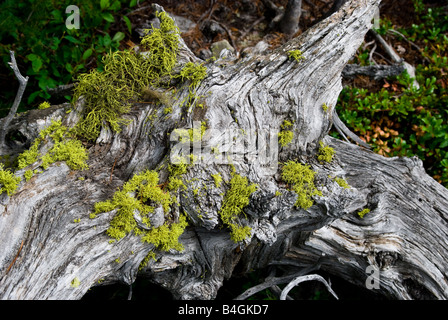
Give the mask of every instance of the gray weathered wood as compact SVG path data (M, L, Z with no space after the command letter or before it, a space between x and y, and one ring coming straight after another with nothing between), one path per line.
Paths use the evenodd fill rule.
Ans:
M80 299L92 286L120 281L130 285L140 273L168 290L178 299L214 299L224 280L231 277L237 263L242 273L269 266L284 271L283 276L297 274L303 268L320 268L361 286L365 286L368 266L379 268L379 293L398 299L447 298L448 216L448 191L425 173L421 161L414 158L385 158L370 151L327 136L332 124L332 112L341 88L341 72L362 42L380 0L350 0L334 14L278 49L264 55L247 56L237 61L231 58L207 64L208 75L198 89L204 109L197 108L185 115L175 103L172 114L164 115L163 108L146 104L137 104L127 116L133 122L117 134L104 129L89 150L88 171L72 171L63 163L56 163L27 182L22 181L16 194L10 197L3 193L0 198L0 299ZM180 238L184 251L157 252L155 259L139 272L139 263L153 247L131 234L113 244L105 233L115 212L104 213L93 219L88 219L95 203L106 200L134 174L146 169L155 169L168 161L171 148L168 135L175 128L192 126L194 121L206 119L214 135L204 135L204 147L213 147L221 140L224 129L234 129L250 133L278 130L285 119L293 120L294 140L279 151L279 160L298 159L317 171L316 184L322 192L322 197L315 196L315 204L307 210L294 208L296 196L281 180L279 171L267 167L246 148L235 149L233 161L236 171L259 186L245 209L244 223L252 228L252 235L243 243L234 243L230 238L228 229L222 226L218 213L227 184L216 189L210 175L221 171L224 181L229 181L231 169L227 164L196 164L188 169L184 180L195 178L187 191L178 194L179 210L189 215L189 226ZM30 142L53 120L63 119L65 125L72 126L78 121L78 112L65 113L71 106L60 105L19 115L11 123L11 130L20 131ZM315 157L320 140L336 149L335 159L329 164L320 164ZM300 49L306 59L299 63L288 58L287 51ZM345 177L351 188L345 190L334 181L334 176ZM187 48L183 47L180 62L196 59ZM195 188L204 186L197 202L193 201ZM356 214L364 208L372 210L362 219ZM222 153L230 150L231 144L219 146ZM181 100L189 93L186 87L180 94ZM79 279L79 287L71 287L74 278ZM323 103L330 107L326 112L322 107Z

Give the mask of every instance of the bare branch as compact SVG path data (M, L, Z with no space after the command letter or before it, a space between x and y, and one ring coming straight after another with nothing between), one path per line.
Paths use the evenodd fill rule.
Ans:
M339 298L325 279L319 275L315 274L312 275L300 276L296 278L287 285L283 290L280 297L280 300L285 300L287 295L289 292L291 290L300 283L302 282L314 280L322 282L327 288L330 293L337 299Z
M0 147L2 150L5 146L5 137L9 126L13 118L16 113L26 87L28 79L28 77L23 77L20 72L17 65L14 53L14 51L10 51L11 60L12 61L8 63L13 70L15 74L19 81L20 85L14 101L9 113L7 117L3 120L3 124L0 133Z

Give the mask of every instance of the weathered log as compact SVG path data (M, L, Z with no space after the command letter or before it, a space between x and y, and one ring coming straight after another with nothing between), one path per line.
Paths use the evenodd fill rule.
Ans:
M167 289L178 299L214 299L224 280L230 278L237 263L241 273L268 266L278 267L285 277L316 266L361 286L369 279L368 266L378 271L378 285L372 290L397 299L448 298L446 258L448 254L448 191L425 173L421 161L414 158L385 158L370 151L327 136L332 124L332 112L341 88L341 72L362 42L370 24L379 0L350 0L335 13L278 49L264 55L248 56L238 61L230 59L207 64L208 74L197 90L202 107L186 112L178 106L190 89L182 89L170 115L164 114L162 107L146 103L135 105L126 117L133 121L117 134L104 127L95 143L89 146L89 170L73 171L63 162L53 164L26 182L22 180L16 193L9 197L5 192L0 197L0 298L5 299L80 299L92 286L120 281L130 285L140 273ZM232 164L200 161L189 167L182 179L191 181L188 188L176 194L179 206L172 206L171 219L184 211L189 219L189 225L179 239L185 250L165 252L131 234L112 244L106 232L116 211L107 212L90 219L94 204L108 199L135 174L147 169L160 170L161 180L167 177L161 165L169 163L174 144L167 135L177 128L190 126L204 119L212 132L205 132L202 141L203 151L219 145L219 153L232 156ZM233 169L259 187L252 195L240 223L251 228L251 234L243 241L233 242L219 214ZM72 128L79 119L83 103L82 98L70 114L68 103L19 115L13 119L10 128L19 132L31 142L54 120L62 119L65 125ZM295 206L297 195L283 180L275 161L277 156L280 161L299 160L316 171L315 182L323 196L314 196L314 204L306 210ZM266 163L250 140L267 132L278 132L286 119L292 123L293 140L278 151L271 146L272 162ZM322 163L316 157L321 142L332 147L336 154L331 163ZM232 129L244 134L234 140L245 140L244 144L222 143L224 135ZM198 61L182 43L179 62ZM289 50L300 50L306 59L298 62L288 57ZM153 250L156 258L139 270L140 262ZM218 188L210 175L220 172L224 181ZM351 188L341 187L334 177L345 178ZM371 210L362 219L357 213L366 208ZM35 169L32 165L15 173L20 176L28 169Z

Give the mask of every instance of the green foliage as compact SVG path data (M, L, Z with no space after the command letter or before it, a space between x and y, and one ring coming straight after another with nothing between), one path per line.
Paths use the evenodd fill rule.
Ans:
M9 51L13 49L18 60L22 74L30 77L22 105L18 111L23 111L23 105L31 104L37 100L48 99L47 87L52 88L60 85L69 83L74 76L96 66L101 70L103 66L101 59L104 53L117 50L125 35L123 32L109 33L115 21L114 17L128 1L123 0L101 1L93 1L81 0L74 3L68 0L37 1L31 0L18 1L12 0L4 0L0 5L0 54L2 61L0 72L10 79L14 79L14 74L7 64L9 60ZM66 6L76 4L80 10L80 30L66 28L65 22L69 15L65 13ZM4 88L1 94L7 97L0 111L5 114L12 103L15 93L8 88Z
M291 188L298 196L295 206L298 208L309 209L314 203L313 199L312 197L316 195L322 196L322 192L316 189L314 182L314 177L316 173L307 165L303 165L300 163L290 160L282 167L282 179L291 186Z
M253 184L249 185L247 177L243 177L235 173L232 173L232 177L230 181L230 187L227 191L224 197L221 209L220 208L219 214L223 223L231 228L231 239L235 242L241 241L247 238L251 233L250 227L246 226L241 226L237 221L240 215L244 214L243 210L249 203L249 198L251 194L257 190L257 185Z
M0 193L1 195L4 191L5 192L10 196L14 194L21 180L21 178L14 175L11 171L7 170L4 169L3 164L0 164Z
M355 132L373 146L375 152L385 156L417 156L422 159L429 174L444 185L448 186L448 60L448 18L440 8L425 9L421 0L415 0L414 2L420 17L412 27L399 30L408 40L419 44L422 48L419 54L422 63L416 66L416 79L420 86L417 90L413 85L413 80L405 73L387 82L378 92L369 92L368 90L348 87L343 89L336 107L340 118ZM399 41L402 36L397 36Z

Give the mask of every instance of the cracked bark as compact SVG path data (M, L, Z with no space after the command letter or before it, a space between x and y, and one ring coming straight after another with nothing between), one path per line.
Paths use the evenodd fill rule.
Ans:
M91 286L119 281L130 284L140 275L150 277L153 282L167 289L178 299L213 299L225 279L231 278L237 264L243 273L268 266L280 267L285 277L316 266L356 284L365 286L367 266L372 265L380 270L378 293L397 299L446 299L448 295L447 273L448 191L426 174L420 160L413 158L386 158L354 145L327 136L332 123L332 111L342 88L341 73L369 30L378 0L347 1L337 12L280 48L264 55L248 56L238 61L227 60L208 65L208 76L197 90L203 97L204 109L197 108L186 115L174 106L172 115L163 116L163 108L145 104L136 105L127 116L133 122L117 134L104 129L89 150L89 170L72 172L64 163L56 163L27 182L22 181L16 194L11 197L0 195L0 298L5 299L80 299ZM204 136L204 148L216 146L222 138L219 133L228 128L253 133L268 129L278 130L285 119L294 120L294 141L278 151L279 160L299 159L317 171L316 181L323 194L309 210L295 209L296 196L281 180L278 172L265 167L260 159L251 157L250 150L236 149L233 161L237 172L260 186L245 209L245 223L253 229L252 236L243 243L235 244L220 221L218 214L226 184L216 189L210 175L221 171L224 181L229 181L231 168L223 164L206 165L199 163L190 168L183 178L196 179L189 189L178 194L179 210L187 212L190 224L180 239L185 251L157 252L156 259L139 271L139 264L153 246L141 242L137 236L130 235L111 245L105 232L115 212L105 213L89 220L95 202L106 200L134 174L167 162L171 148L167 134L179 127L205 118L216 134ZM67 104L17 115L8 129L19 132L30 142L53 120L63 119L65 125L72 126L79 120L77 111L66 114ZM315 156L321 139L336 150L335 158L330 164L320 165ZM287 50L301 49L306 59L299 64L287 58ZM351 188L343 189L329 176L345 177ZM180 53L182 62L196 59L185 46ZM210 187L195 201L193 190L204 184ZM16 153L28 147L17 142L15 146L9 145L10 153ZM365 208L372 210L362 219L355 214ZM148 115L159 113L153 122L146 120ZM221 145L219 151L230 151L231 145ZM80 285L73 289L71 283L75 277ZM322 107L324 103L330 108L326 113ZM186 87L180 95L189 94Z

